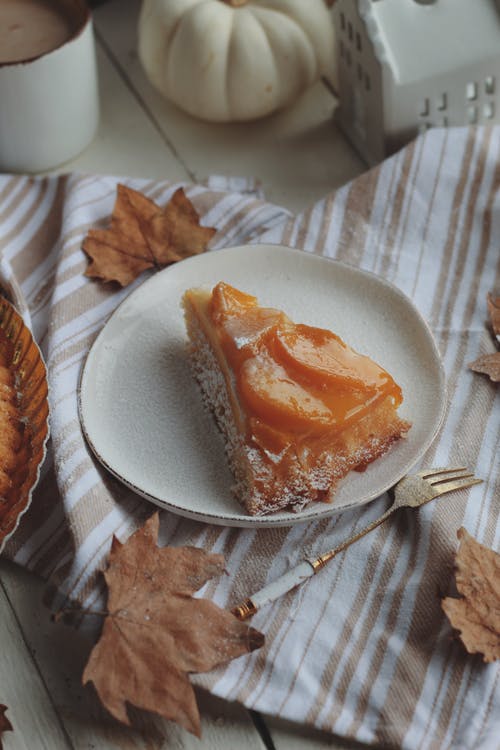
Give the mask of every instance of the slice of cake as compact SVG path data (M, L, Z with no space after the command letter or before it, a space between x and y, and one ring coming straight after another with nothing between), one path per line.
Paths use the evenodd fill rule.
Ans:
M193 372L206 403L211 410L224 437L226 450L235 481L234 494L250 515L260 515L283 509L299 510L312 501L331 501L339 481L353 469L362 470L406 433L411 425L398 417L397 410L403 399L401 389L384 369L367 357L357 353L331 331L294 323L280 310L260 307L256 298L221 282L211 292L200 288L187 290L183 299Z

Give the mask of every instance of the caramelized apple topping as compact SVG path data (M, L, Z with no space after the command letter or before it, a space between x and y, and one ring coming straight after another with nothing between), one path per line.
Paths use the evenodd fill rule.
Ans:
M249 413L258 425L259 445L267 434L273 446L277 445L276 431L288 435L288 442L296 442L303 435L320 435L326 432L340 432L354 419L358 419L387 396L391 397L396 408L402 401L401 390L388 373L371 359L356 352L330 331L301 324L295 325L282 311L258 306L256 297L245 294L221 281L213 290L208 312L219 338L219 344L236 375L239 395Z

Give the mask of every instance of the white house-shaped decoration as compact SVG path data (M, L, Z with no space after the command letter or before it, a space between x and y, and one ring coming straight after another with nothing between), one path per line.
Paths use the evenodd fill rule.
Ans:
M341 127L362 157L370 164L377 163L428 128L500 122L500 0L337 0L333 10L337 39L337 63L340 104L336 115Z

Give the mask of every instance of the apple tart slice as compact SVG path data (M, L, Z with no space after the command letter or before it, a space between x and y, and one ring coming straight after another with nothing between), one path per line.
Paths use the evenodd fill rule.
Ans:
M200 288L187 290L183 299L192 368L205 402L212 412L225 440L225 447L235 480L234 494L250 515L261 515L284 509L298 511L311 501L331 502L339 481L353 469L361 470L384 453L409 430L410 424L399 417L397 410L403 399L401 389L387 372L368 357L357 353L331 331L294 323L281 310L260 307L256 298L220 281L211 292Z

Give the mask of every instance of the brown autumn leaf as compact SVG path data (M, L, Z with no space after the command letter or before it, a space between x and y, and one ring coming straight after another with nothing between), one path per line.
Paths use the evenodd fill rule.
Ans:
M114 537L105 575L108 591L107 614L99 641L92 651L83 675L83 684L92 681L103 704L115 718L129 725L126 703L154 712L176 722L194 734L200 736L200 720L194 692L188 677L189 673L205 672L263 645L264 636L206 599L191 596L210 579L224 572L224 557L193 547L157 547L159 519L156 514L123 545Z
M469 368L475 372L488 375L492 381L496 383L500 382L500 352L497 352L481 356L469 364Z
M482 654L485 662L491 662L500 659L500 554L479 543L462 527L457 533L460 543L456 558L456 585L461 598L446 597L442 602L442 606L452 626L460 632L460 637L468 652Z
M199 216L182 188L177 189L163 210L141 193L119 183L117 187L117 195L109 229L90 229L81 246L90 259L85 275L107 282L114 281L124 287L133 281L144 271L151 268L160 269L179 260L202 253L217 229L200 226Z
M0 703L0 735L6 731L12 731L13 728L10 722L6 716L5 713L8 707ZM2 750L3 745L2 744L1 735L0 737L0 750Z

